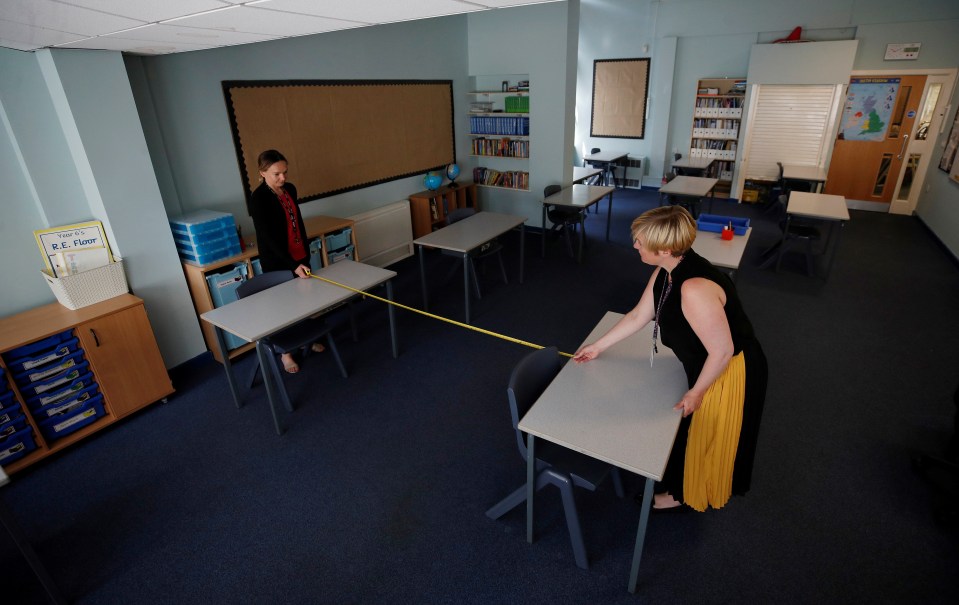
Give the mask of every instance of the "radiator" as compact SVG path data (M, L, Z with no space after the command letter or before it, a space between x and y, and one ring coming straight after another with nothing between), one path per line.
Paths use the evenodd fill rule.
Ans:
M358 257L362 263L383 267L413 255L412 230L409 200L403 200L350 217L355 222L354 229Z

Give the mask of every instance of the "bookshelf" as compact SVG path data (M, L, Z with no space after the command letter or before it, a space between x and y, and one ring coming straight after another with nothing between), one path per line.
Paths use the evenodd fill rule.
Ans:
M505 189L529 191L528 163L530 156L530 96L528 74L503 75L473 76L473 92L467 93L469 98L469 135L471 139L470 157L477 158L477 164L473 172L473 180L478 186Z
M722 78L720 79L703 79L698 81L690 141L689 158L715 159L712 170L715 177L719 179L717 190L728 194L733 176L745 96L746 82L745 78Z

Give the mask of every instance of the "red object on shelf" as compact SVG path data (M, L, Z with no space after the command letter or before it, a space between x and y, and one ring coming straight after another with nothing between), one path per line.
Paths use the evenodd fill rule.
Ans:
M802 27L797 25L787 37L773 41L775 43L802 42L801 38L802 32Z

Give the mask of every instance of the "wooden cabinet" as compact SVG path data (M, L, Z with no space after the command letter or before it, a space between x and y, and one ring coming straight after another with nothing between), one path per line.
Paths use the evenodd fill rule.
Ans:
M471 156L479 159L480 164L474 169L473 180L480 186L529 191L530 123L530 104L529 77L525 73L499 76L476 76L472 77L473 91L468 93L470 104L469 118L471 143Z
M10 387L32 433L36 449L3 467L7 473L12 473L67 447L93 433L154 402L165 398L174 392L141 299L130 294L125 294L75 310L54 303L0 319L0 361L5 371L3 379ZM13 351L59 334L67 334L75 337L102 396L103 415L76 431L58 438L49 438L39 428L46 417L29 404L30 395L12 379L13 369L8 366Z
M479 211L479 202L477 196L476 183L463 183L454 188L448 185L441 187L434 191L427 190L409 196L413 233L414 239L429 234L434 230L445 226L447 213L459 208L472 207Z
M746 79L725 78L721 79L703 79L698 82L688 158L714 159L711 174L721 182L716 187L718 192L724 191L728 192L733 176L745 96Z
M254 275L253 262L258 254L255 237L245 237L246 248L241 254L204 265L197 265L186 261L182 263L189 290L198 316L216 307L207 279L209 275L231 269L238 265L246 266L245 275L250 278ZM309 239L321 238L322 265L327 266L330 261L330 252L327 248L326 235L338 232L347 228L351 229L350 238L354 253L353 260L360 260L356 252L356 241L353 220L327 216L304 217L304 225ZM222 358L218 346L214 327L201 319L200 324L207 347L213 354L215 359L222 364ZM245 343L228 351L231 359L253 348L255 343Z

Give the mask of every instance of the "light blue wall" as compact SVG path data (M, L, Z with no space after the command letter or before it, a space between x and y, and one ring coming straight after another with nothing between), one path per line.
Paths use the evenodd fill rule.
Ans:
M579 7L578 1L520 7L504 11L491 11L475 13L469 16L469 73L480 81L516 80L515 74L527 75L530 81L530 159L527 163L506 159L478 158L480 164L503 170L528 170L530 174L530 192L517 192L500 189L482 189L481 199L487 209L528 216L530 225L541 226L542 190L549 184L571 183L572 177L572 161L574 93L572 76L568 73L566 57L576 51L576 25ZM457 133L469 132L464 115L463 126Z
M829 41L853 32L859 43L853 70L935 69L959 67L959 3L954 0L803 0L604 0L581 0L581 15L576 136L576 148L605 147L627 150L633 155L649 157L646 185L656 185L674 150L684 154L689 140L696 82L701 78L746 76L751 46L784 37L796 26L803 26L804 38ZM648 122L654 126L649 142L589 138L592 66L594 59L639 57L652 56L654 85L651 84ZM958 257L959 255L959 187L933 166L930 170L916 212ZM918 61L883 61L887 43L920 42L922 46ZM676 61L669 85L660 87L655 75ZM655 127L665 122L670 126L664 142L657 139ZM949 128L937 141L936 164ZM959 106L959 93L952 91L952 112ZM649 53L644 53L643 44L649 44Z
M127 58L128 68L151 153L164 155L153 158L164 203L171 215L203 208L233 213L245 232L253 233L252 222L246 213L243 189L221 85L224 80L337 79L453 79L455 116L465 116L465 92L467 85L467 19L463 15L343 31L240 46L155 57ZM422 177L412 177L306 203L301 207L305 216L321 215L347 216L402 199L423 189ZM457 158L465 158L468 151L464 141L458 140ZM291 181L296 184L296 174L290 174ZM458 132L465 126L457 122Z

